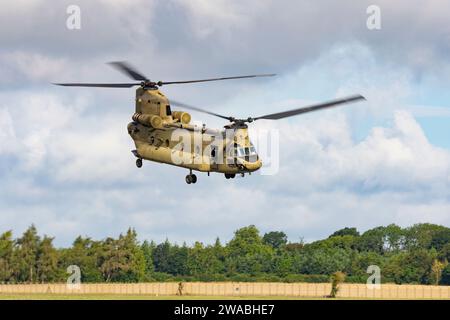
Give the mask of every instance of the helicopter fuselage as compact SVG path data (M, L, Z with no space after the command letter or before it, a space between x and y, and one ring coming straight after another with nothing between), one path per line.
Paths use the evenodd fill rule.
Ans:
M224 173L226 177L232 177L236 174L244 174L258 170L262 164L248 135L247 125L235 126L226 126L224 130L209 129L204 126L198 126L190 124L190 114L180 111L171 111L170 104L168 100L160 90L154 88L150 89L138 88L136 92L136 111L133 117L133 122L129 123L127 129L137 148L133 152L137 158L168 164L203 172L217 172Z

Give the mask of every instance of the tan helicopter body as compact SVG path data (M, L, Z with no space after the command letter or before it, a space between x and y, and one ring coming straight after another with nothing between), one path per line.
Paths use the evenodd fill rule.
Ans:
M128 124L128 132L134 141L136 148L133 152L138 159L136 163L138 167L142 167L142 159L184 167L188 169L204 172L217 172L224 173L227 178L233 178L238 173L242 174L258 170L263 164L256 154L251 157L235 157L233 161L227 161L225 149L219 153L214 149L209 152L205 152L211 147L211 143L217 135L222 135L223 146L233 144L235 148L253 148L248 135L248 131L246 127L235 129L232 141L226 139L224 131L207 129L190 124L191 118L190 113L178 111L171 111L169 100L157 89L150 89L138 88L136 92L136 107L132 122ZM208 135L209 137L201 137L201 147L195 145L195 138L189 139L193 143L187 149L191 150L183 157L192 158L190 162L186 161L179 164L174 164L173 152L187 152L174 149L178 142L172 140L172 133L178 129L188 130L191 134ZM218 154L223 155L223 159L217 159Z
M357 95L312 106L274 113L258 117L242 119L226 116L175 101L170 102L159 89L162 85L191 83L271 76L275 74L267 74L183 81L161 82L154 82L150 80L124 62L112 62L111 65L115 67L133 79L140 82L126 83L60 83L56 85L69 86L115 88L129 88L135 86L140 86L136 91L136 106L132 121L127 127L129 134L135 143L136 149L131 152L137 157L136 164L138 168L142 167L142 159L183 167L191 171L186 177L187 184L196 183L197 177L192 171L223 173L227 179L234 178L236 174L249 174L261 168L262 162L249 138L247 124L260 119L276 120L364 99L361 95ZM183 111L171 111L171 105L212 115L230 121L222 130L216 129L208 129L205 125L201 127L191 124L191 115Z

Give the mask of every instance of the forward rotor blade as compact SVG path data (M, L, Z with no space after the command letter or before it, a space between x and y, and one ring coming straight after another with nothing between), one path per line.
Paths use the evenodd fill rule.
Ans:
M182 84L191 83L206 82L215 81L228 80L239 79L248 78L265 77L269 77L277 75L275 74L259 74L257 75L250 75L240 76L226 77L216 78L204 79L196 80L176 81L166 81L168 82L161 81L157 83L159 86L171 84Z
M52 83L55 85L63 86L84 87L95 87L114 88L129 88L138 85L142 84L140 83Z
M359 95L352 96L327 102L307 107L300 108L272 114L264 115L252 119L254 120L265 119L276 120L297 115L310 112L333 107L343 104L355 102L359 100L367 100L363 96Z
M114 62L109 62L109 64L118 70L135 80L142 81L148 80L149 79L137 71L127 63L123 61L116 61Z
M184 103L179 102L172 100L170 100L170 104L176 106L204 113L215 116L221 118L231 121L232 121L233 118L222 115L212 112L196 107L188 105Z

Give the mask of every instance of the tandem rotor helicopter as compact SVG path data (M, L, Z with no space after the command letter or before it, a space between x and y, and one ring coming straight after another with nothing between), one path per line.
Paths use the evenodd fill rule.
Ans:
M262 162L249 138L247 124L261 119L276 120L366 99L360 95L355 95L310 106L268 114L256 117L238 118L223 115L173 100L169 101L159 88L165 85L194 83L238 79L275 76L275 74L262 74L181 81L162 81L154 82L125 62L110 62L109 64L136 81L127 83L54 83L55 85L76 87L128 88L136 86L135 111L131 123L127 125L128 132L135 144L136 149L131 151L136 158L136 167L141 168L143 163L143 159L151 161L173 165L188 169L189 173L185 178L187 184L196 183L197 178L193 171L207 172L208 176L211 172L223 173L226 179L232 179L238 174L242 175L249 174L261 168ZM204 113L224 119L230 122L221 129L209 129L204 126L191 125L191 115L184 111L171 111L172 106ZM177 141L172 141L172 134L176 131L184 128L192 136L196 134L206 135L199 146L194 146L194 138L191 146L185 146ZM180 155L185 159L190 159L193 161L175 161L174 154ZM220 137L222 144L210 143ZM228 134L231 130L232 134Z

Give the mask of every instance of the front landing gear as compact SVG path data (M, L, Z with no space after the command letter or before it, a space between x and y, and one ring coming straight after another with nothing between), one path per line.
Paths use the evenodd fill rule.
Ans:
M143 164L143 162L141 158L137 158L139 159L136 159L136 164L137 168L141 168Z
M187 184L192 184L190 183L195 184L197 182L197 178L195 174L192 174L192 170L191 170L189 175L187 175L185 179Z

